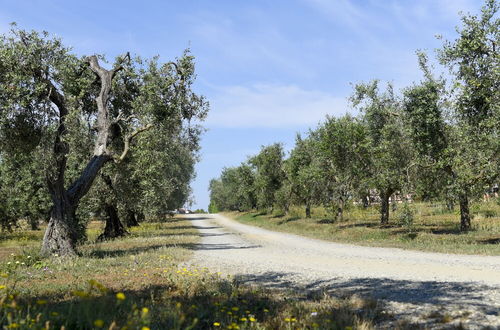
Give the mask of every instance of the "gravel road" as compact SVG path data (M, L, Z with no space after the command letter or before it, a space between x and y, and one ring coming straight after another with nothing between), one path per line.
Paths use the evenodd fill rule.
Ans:
M304 291L323 291L336 296L355 294L380 300L384 309L395 317L384 323L379 327L390 327L403 319L427 328L450 328L459 324L471 329L491 328L500 330L500 256L477 256L430 253L390 248L378 248L328 242L306 238L291 234L280 233L242 224L220 215L186 215L199 231L202 240L196 247L191 264L232 275L239 281L271 287ZM450 316L452 321L444 324L431 317L431 313Z

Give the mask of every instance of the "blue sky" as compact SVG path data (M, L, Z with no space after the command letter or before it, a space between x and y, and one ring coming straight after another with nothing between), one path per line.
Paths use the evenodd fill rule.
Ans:
M237 165L249 156L258 152L261 146L276 142L283 142L288 150L293 147L296 132L305 132L323 119L326 114L337 116L350 111L347 101L354 83L376 78L394 83L399 89L420 79L415 53L418 48L431 52L442 44L434 36L442 34L446 40L456 38L455 26L459 25L459 11L477 13L482 4L480 0L286 0L220 1L215 0L157 1L58 1L0 0L0 32L6 32L9 23L15 21L21 28L47 31L59 36L79 54L104 54L110 59L127 51L146 57L157 55L167 61L181 54L189 46L196 60L198 78L194 88L210 101L211 109L205 125L208 129L202 140L202 159L197 168L197 177L193 185L195 203L193 207L206 209L209 202L208 181L219 174L223 167Z

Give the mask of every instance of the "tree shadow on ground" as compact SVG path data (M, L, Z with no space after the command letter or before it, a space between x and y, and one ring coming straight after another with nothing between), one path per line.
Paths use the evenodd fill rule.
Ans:
M335 222L335 220L331 218L323 218L325 219L321 219L315 222L319 223L317 224L334 224Z
M213 218L208 217L200 216L198 217L182 218L181 222L182 221L192 221L209 220Z
M171 231L177 230L196 229L196 230L205 229L219 229L223 227L217 226L202 226L190 225L186 225L184 226L177 226L166 228L164 229L169 230L173 230Z
M441 228L434 226L435 227L430 229L428 228L423 228L419 225L414 227L410 230L414 233L427 233L437 235L460 235L466 233L457 228ZM399 228L391 231L390 234L393 235L406 234L408 233L408 229L400 225L396 225L393 227L401 227Z
M416 305L427 304L456 307L462 305L474 306L480 309L487 315L497 315L499 308L489 301L485 301L482 292L496 289L489 286L475 283L455 282L421 281L396 280L385 278L356 278L352 279L334 278L330 280L321 280L311 281L306 284L298 284L290 279L295 274L283 272L268 272L257 275L237 275L234 280L248 284L257 284L272 288L292 290L296 292L302 292L311 294L324 293L337 297L343 297L357 294L366 297L381 299L385 302L408 303Z
M158 249L174 247L177 248L184 248L190 250L226 250L245 249L249 249L260 248L260 245L253 245L243 246L228 244L217 244L195 243L182 243L178 244L156 244L140 247L129 248L121 249L103 249L99 250L95 249L83 255L87 256L87 257L100 259L124 256L131 255L153 251Z
M292 218L285 219L281 221L280 221L276 224L281 225L282 225L287 223L296 221L302 219L299 217L290 217Z
M211 237L222 236L231 235L228 233L201 233L197 231L196 232L172 233L160 233L156 234L140 233L134 233L129 237L147 237L145 238L152 237L165 237L186 236L190 236L207 237Z
M339 229L356 228L360 227L371 228L380 228L380 223L376 222L362 222L360 223L355 223L339 225L337 228Z
M173 329L213 329L214 325L223 327L230 326L235 329L234 324L246 327L250 325L248 318L256 319L267 328L276 329L290 327L290 323L284 322L284 317L296 316L298 320L297 328L312 328L315 323L322 328L343 329L353 326L357 320L365 320L371 322L379 316L370 310L366 312L345 304L332 304L322 309L318 309L311 317L311 310L301 307L300 302L308 298L313 304L321 302L324 296L298 296L292 293L283 296L282 291L264 291L238 285L231 281L223 279L195 284L185 285L191 289L185 290L184 285L173 280L161 285L157 284L135 290L122 290L123 300L118 301L114 291L86 293L81 297L66 298L63 293L49 296L25 297L18 300L17 307L19 314L38 313L36 322L43 324L49 321L52 328L83 329L92 329L97 327L112 328L119 328L123 326L130 328ZM37 301L44 301L43 305L32 304ZM102 324L97 325L96 320L101 320ZM145 317L144 308L148 308ZM110 326L114 321L116 326Z
M495 237L497 238L493 238L483 239L477 240L478 243L483 244L490 244L494 245L496 244L500 244L500 237Z

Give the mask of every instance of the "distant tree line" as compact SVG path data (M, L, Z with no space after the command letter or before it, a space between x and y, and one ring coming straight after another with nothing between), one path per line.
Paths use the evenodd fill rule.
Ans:
M186 203L190 195L190 182L194 176L194 165L198 159L199 139L203 129L199 124L206 116L208 104L203 97L194 93L191 88L195 78L193 57L187 50L173 62L161 63L158 57L147 59L125 55L108 64L103 55L78 57L57 38L51 37L47 32L25 31L13 25L11 31L0 36L0 224L4 230L15 227L20 219L26 219L35 230L42 219L48 223L43 242L42 252L48 254L75 255L77 243L85 240L85 229L89 219L96 217L106 220L106 226L100 240L125 235L127 227L136 225L145 218L159 216Z
M336 219L342 219L345 205L355 200L366 205L374 192L378 195L380 203L380 224L389 223L389 199L397 192L405 199L413 196L424 200L439 199L446 201L449 206L459 204L461 229L465 231L471 228L470 200L480 196L500 179L500 71L498 2L487 0L479 16L468 15L462 16L462 27L458 29L459 37L453 41L445 41L437 53L438 62L449 71L447 78L435 75L425 52L416 52L423 77L421 81L396 92L391 84L384 86L377 80L355 85L349 101L359 115L348 115L338 118L329 117L315 129L311 129L306 136L297 136L295 146L286 158L282 145L278 143L263 147L259 153L237 167L224 168L219 178L210 181L210 212L229 210L244 211L254 209L272 211L275 207L287 213L291 205L303 205L307 217L311 217L311 206L324 205L333 211Z

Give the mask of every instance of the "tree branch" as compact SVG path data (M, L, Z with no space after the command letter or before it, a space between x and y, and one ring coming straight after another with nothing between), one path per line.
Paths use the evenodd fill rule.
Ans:
M132 119L137 119L137 116L133 114L126 117L124 117L122 112L120 112L118 116L114 119L113 123L116 124L120 122L120 121L127 122Z
M111 79L113 79L116 74L117 73L125 68L123 66L122 64L126 62L126 63L130 63L131 59L130 54L128 51L120 60L117 66L111 70L112 74Z
M119 157L115 158L115 162L118 163L124 160L128 153L130 148L130 144L135 137L141 133L150 129L153 127L153 124L149 124L140 128L139 128L125 138L124 145L124 149L122 153Z

